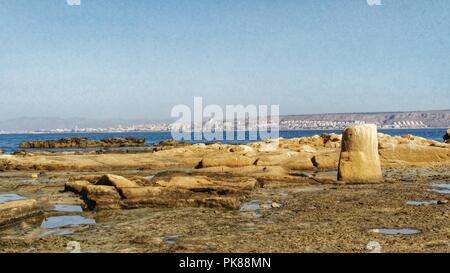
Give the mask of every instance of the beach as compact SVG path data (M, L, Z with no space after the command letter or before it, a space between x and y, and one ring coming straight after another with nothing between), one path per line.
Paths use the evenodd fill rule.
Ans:
M378 137L379 156L383 173L383 181L375 183L348 183L336 180L342 136L338 134L325 134L307 137L264 141L241 144L199 144L167 142L148 152L115 152L101 153L97 151L35 152L1 155L0 192L36 200L39 213L4 225L0 231L0 251L5 252L67 252L67 243L78 242L84 252L371 252L371 243L376 242L383 252L449 252L449 217L450 145L440 142L410 135L391 136L380 133ZM76 193L71 187L83 184L87 194ZM120 194L102 191L115 187Z

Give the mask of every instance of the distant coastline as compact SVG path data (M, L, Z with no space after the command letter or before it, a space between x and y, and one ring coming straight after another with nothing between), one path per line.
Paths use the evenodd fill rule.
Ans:
M49 135L78 134L82 135L83 134L110 134L133 133L170 133L170 130L162 131L153 131L147 130L149 131L112 131L90 132L69 132L71 131L63 132L47 132L43 131L43 132L38 131L28 132L1 132L0 130L0 135L43 135L47 134ZM427 127L423 128L378 128L381 130L401 130L405 131L412 130L447 130L447 127ZM339 131L345 129L331 129L313 128L308 129L281 129L280 131L287 132L306 131L304 132L313 131ZM248 130L244 132L249 132ZM238 132L240 131L235 131Z
M312 114L302 115L283 115L279 117L280 125L280 130L286 131L307 130L340 130L356 124L372 123L377 125L380 129L431 129L450 128L450 110L433 110L431 111L389 112L365 113ZM172 121L166 120L154 121L156 120L125 120L121 119L113 120L99 120L80 118L72 118L68 119L56 118L20 118L0 121L0 134L30 134L63 133L114 133L137 132L170 132ZM250 127L250 131L257 127Z

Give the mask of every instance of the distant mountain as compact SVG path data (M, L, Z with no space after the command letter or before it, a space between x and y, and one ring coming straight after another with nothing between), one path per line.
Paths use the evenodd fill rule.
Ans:
M439 111L421 111L399 112L367 113L351 113L329 114L293 115L280 116L280 121L296 120L313 121L364 121L367 123L376 123L380 125L391 125L397 122L409 121L422 122L429 127L442 128L450 128L450 110L443 110ZM164 122L168 123L172 121L170 119L162 120L138 119L104 119L106 120L83 118L63 118L41 117L22 117L0 121L0 131L27 131L48 130L62 128L71 129L76 127L81 128L117 128L119 125L124 126L145 124L160 123Z
M325 121L364 121L367 123L375 123L381 125L391 125L395 123L406 121L422 122L429 127L440 128L450 128L450 110L439 110L435 111L421 111L399 112L362 113L354 113L332 114L295 115L281 116L280 121L297 120L301 120L312 121L316 120Z

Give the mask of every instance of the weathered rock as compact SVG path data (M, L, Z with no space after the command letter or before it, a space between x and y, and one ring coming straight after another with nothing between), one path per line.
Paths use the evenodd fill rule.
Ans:
M289 171L285 168L280 166L259 166L251 165L253 166L236 167L232 168L228 167L215 167L205 168L193 170L194 173L199 173L206 174L204 173L214 174L212 173L229 174L235 176L248 177L257 179L258 182L280 182L299 183L308 182L302 177L297 176L293 175L290 175Z
M65 191L68 191L73 192L77 194L81 194L86 188L88 186L92 184L88 181L81 180L77 180L75 181L70 181L65 184Z
M145 139L141 138L128 137L126 138L107 138L100 140L94 140L86 138L66 138L57 140L32 141L20 143L19 146L21 148L44 148L48 149L61 148L75 148L98 147L132 147L145 146Z
M159 185L165 187L171 187L183 189L194 190L198 190L207 189L212 187L216 184L214 182L210 180L206 177L194 176L176 176L167 181L162 180L155 182Z
M81 175L79 176L74 176L69 178L68 181L87 181L93 184L94 184L104 176L102 175Z
M314 166L318 168L323 170L326 169L335 169L338 167L339 161L339 153L323 153L325 154L320 154L316 155L311 159Z
M309 170L314 168L311 159L312 155L308 153L303 153L290 151L286 151L280 154L269 154L260 156L256 162L256 166L283 166L290 169L295 170Z
M121 176L109 174L107 174L100 178L96 183L96 185L113 186L117 189L119 190L123 188L138 187L140 186L135 182L129 180Z
M152 185L148 186L142 186L130 180L119 176L109 175L103 176L94 186L91 182L85 181L70 181L65 184L66 190L79 193L84 199L89 209L107 209L124 208L151 207L203 206L210 207L216 206L227 208L236 208L252 189L256 186L257 182L256 178L243 177L211 178L207 176L193 176L178 172L167 172L157 175L152 181Z
M122 191L122 196L127 199L137 199L153 197L158 196L162 193L162 187L148 186L147 187L127 188L123 188Z
M161 180L156 182L159 186L178 189L189 190L195 192L219 192L224 194L229 193L241 193L244 191L249 191L253 189L256 185L257 181L253 178L247 178L243 177L235 178L228 178L227 180L213 179L206 176L174 176L169 181Z
M97 208L102 209L117 209L121 207L120 202L121 197L115 187L111 186L88 185L83 189L82 194L86 201L88 207L91 209Z
M272 208L280 208L281 206L282 205L276 202L272 202L271 205Z
M216 196L216 197L205 198L205 199L196 201L199 206L212 207L222 207L232 209L237 209L240 207L241 201L239 198L233 197L229 197Z
M256 144L259 152L272 152L276 151L279 147L279 139L270 139L268 140L267 140L258 144Z
M192 144L187 142L172 140L165 140L160 142L155 146L160 147L168 147L172 148L179 147L191 146Z
M225 154L213 155L209 155L203 158L198 167L204 168L211 167L223 166L232 167L237 167L253 165L256 161L256 158L237 154L233 153L227 153Z
M450 163L450 148L446 148L433 146L429 146L413 144L392 144L391 146L380 148L379 153L384 167L385 166L423 166L435 164Z
M342 135L338 135L333 133L329 134L322 134L321 137L323 139L324 143L324 147L329 148L340 148L341 146Z
M338 180L351 183L364 183L379 182L383 180L379 155L378 150L378 142L377 129L376 125L370 124L365 125L357 125L345 130L342 140L341 150L338 174Z
M450 143L450 129L448 129L446 134L445 134L443 138L445 143Z
M24 200L12 201L4 203L0 203L0 226L7 225L14 222L19 220L37 215L42 213L41 209L38 205L37 201L32 199L28 199Z

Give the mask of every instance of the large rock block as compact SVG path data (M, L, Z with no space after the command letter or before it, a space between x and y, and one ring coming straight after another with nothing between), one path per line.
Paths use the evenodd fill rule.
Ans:
M37 215L43 212L42 211L36 200L30 199L24 200L12 201L4 203L0 203L0 226L4 226L19 220Z
M324 170L329 169L333 169L334 171L337 167L338 169L339 161L339 152L334 152L330 153L326 153L320 154L315 155L312 159L313 165L319 169Z
M129 199L142 198L146 198L153 197L161 195L162 191L162 187L148 186L147 187L129 188L123 188L122 190L122 194L124 198Z
M378 150L378 138L376 125L372 124L365 125L357 125L345 130L342 139L341 151L339 165L338 176L338 180L341 181L353 183L364 183L381 182L383 179L380 160Z
M44 148L48 149L61 148L75 148L98 147L135 147L146 146L145 139L141 138L128 137L126 138L107 138L100 140L96 140L85 138L67 138L56 140L32 141L20 143L19 146L21 148Z
M78 181L70 181L65 184L65 190L63 191L69 191L77 194L81 194L86 188L88 186L92 184L88 181L80 180L76 180Z
M134 187L138 187L140 186L136 183L121 176L109 174L107 174L100 178L96 183L96 185L114 186L114 187L118 189Z
M85 199L87 204L90 209L98 208L99 209L117 209L121 207L120 201L121 199L120 195L114 186L107 186L89 185L84 188L82 194Z
M256 158L237 154L233 153L226 153L228 154L213 155L209 155L204 157L197 167L198 168L203 168L223 166L232 167L239 167L252 165L256 162Z

